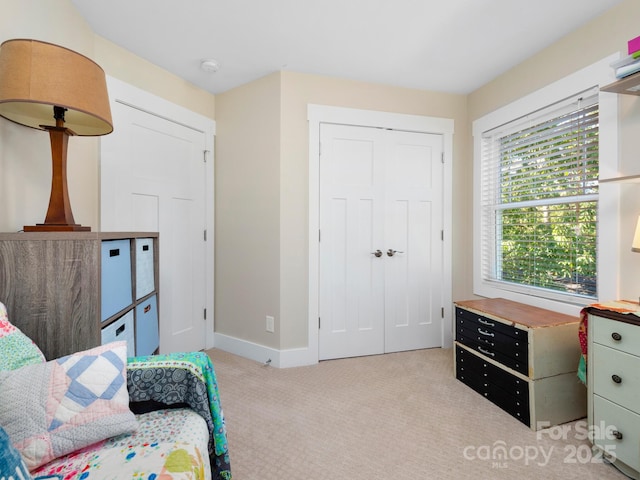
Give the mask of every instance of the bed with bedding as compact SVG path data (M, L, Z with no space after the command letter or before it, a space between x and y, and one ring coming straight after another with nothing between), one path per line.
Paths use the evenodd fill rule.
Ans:
M164 480L181 479L232 479L224 421L213 364L204 352L196 352L126 358L126 342L115 342L47 361L34 342L8 321L4 305L0 304L0 406L0 478L44 478L93 480L112 479Z

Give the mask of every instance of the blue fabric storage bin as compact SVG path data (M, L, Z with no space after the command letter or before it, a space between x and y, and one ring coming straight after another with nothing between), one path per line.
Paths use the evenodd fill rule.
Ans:
M136 355L135 350L134 317L134 311L131 310L118 319L101 330L101 342L103 345L111 342L120 341L127 341L127 357L133 357Z
M154 249L153 238L138 238L135 240L136 250L136 298L137 300L152 292L155 288L154 255Z
M101 319L103 321L132 304L132 280L130 240L125 239L123 240L106 240L101 242Z
M144 356L153 354L159 346L159 333L158 316L156 295L153 295L136 307L136 318L135 322L136 332L136 356Z

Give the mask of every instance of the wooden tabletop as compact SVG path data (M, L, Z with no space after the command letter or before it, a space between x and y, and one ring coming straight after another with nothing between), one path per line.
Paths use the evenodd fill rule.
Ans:
M501 298L486 299L461 301L453 302L458 306L485 315L509 322L521 324L531 328L553 326L579 322L579 317L564 314L541 308L532 306Z
M587 311L591 314L613 320L631 324L633 325L640 326L640 318L638 315L631 313L621 313L596 307L587 307Z
M0 241L42 240L106 240L151 237L159 237L158 232L0 232Z

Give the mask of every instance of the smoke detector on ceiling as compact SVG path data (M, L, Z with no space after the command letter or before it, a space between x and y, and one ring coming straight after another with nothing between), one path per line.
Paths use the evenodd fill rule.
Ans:
M220 66L218 62L216 60L210 59L205 59L207 60L202 60L200 66L201 70L207 73L214 73L218 71Z

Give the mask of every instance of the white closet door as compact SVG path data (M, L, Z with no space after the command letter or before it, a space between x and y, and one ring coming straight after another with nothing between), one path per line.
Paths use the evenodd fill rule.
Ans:
M382 130L360 127L349 127L334 125L322 125L322 145L320 167L321 188L320 223L321 227L320 256L320 322L319 359L348 357L381 353L384 348L384 296L383 257L381 252L377 257L373 252L382 248L383 238L384 196L382 179L383 173L383 158L381 154Z
M159 231L160 283L159 287L160 353L179 351L197 351L205 348L206 326L204 319L206 272L204 232L205 218L205 165L203 161L204 136L202 132L118 102L112 102L112 113L116 127L112 134L103 138L101 148L101 223L103 231Z
M442 136L353 126L322 124L321 128L320 187L320 312L319 359L366 355L437 346L441 345L442 243L440 238L442 226Z
M440 135L394 131L385 131L387 150L384 179L386 200L385 223L385 352L392 352L441 346L442 308L442 280L443 276L441 231L443 223L442 215L443 189L442 139Z

